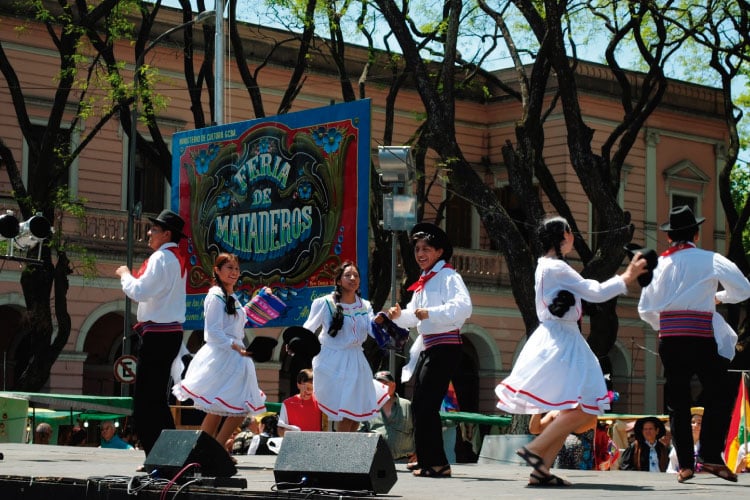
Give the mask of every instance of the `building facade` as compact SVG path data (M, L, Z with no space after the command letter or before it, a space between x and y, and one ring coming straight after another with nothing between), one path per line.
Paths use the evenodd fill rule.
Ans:
M124 298L113 270L126 261L126 195L128 136L115 118L101 130L68 172L71 195L86 200L83 223L66 214L61 221L69 241L85 246L96 258L96 277L86 277L78 266L70 279L68 298L73 327L69 342L55 364L46 391L118 396L124 391L113 375L113 363L122 353ZM721 113L721 94L715 89L672 81L663 104L649 119L628 158L623 176L619 203L632 214L637 240L663 251L667 243L657 229L673 205L688 203L708 221L702 226L700 246L722 252L725 247L725 226L716 183L728 134ZM471 204L458 200L451 206L445 225L457 244L453 263L469 286L475 311L462 332L465 340L461 374L454 382L467 411L495 412L494 386L508 373L525 340L525 328L510 290L505 259L492 247ZM619 300L620 332L611 354L614 388L621 396L612 409L620 413L662 413L662 369L657 356L657 334L637 318L638 289ZM501 153L503 142L514 139L514 127L521 107L510 99L486 100L466 98L456 102L456 127L462 150L488 184L504 198L508 181ZM54 92L58 55L41 25L28 24L25 36L16 36L10 17L0 24L0 40L18 75L34 112L33 123L42 129ZM0 345L3 387L11 388L18 369L15 360L25 341L18 333L24 307L18 264L7 261L0 270ZM156 90L170 101L158 117L164 133L171 134L191 127L190 103L184 82L180 49L166 43L149 52L149 64L159 68L160 78ZM618 122L622 112L611 74L599 65L582 63L578 67L581 109L599 144ZM558 107L547 120L545 158L579 222L590 220L590 207L569 161L563 113ZM323 59L313 61L292 111L321 107L334 100L339 77ZM20 132L6 85L0 85L0 137L11 149L27 177L29 150ZM416 90L405 86L397 100L393 145L404 143L419 126L418 116L425 112ZM259 73L266 110L276 109L292 66L281 54ZM284 354L278 346L271 361L258 365L259 382L271 402L285 398ZM246 93L234 71L226 73L225 124L254 118ZM366 86L373 113L373 153L383 132L387 88L374 84ZM151 193L144 213L156 213L168 204L169 185L144 182L139 189ZM241 35L258 45L280 33L267 28L244 26ZM16 209L6 171L0 168L0 209ZM136 260L147 254L146 235L148 224L145 215L136 225ZM364 49L350 47L351 75L359 75L367 56ZM180 12L164 10L165 30L181 22ZM200 332L185 332L190 347L197 348L202 336ZM132 60L132 47L118 46L119 57ZM445 186L431 192L438 202L445 194ZM439 162L434 154L426 160L434 171ZM503 204L510 210L520 201L508 198ZM278 330L247 333L280 336ZM74 140L85 130L73 131ZM125 69L132 78L132 63ZM584 318L584 335L589 332Z

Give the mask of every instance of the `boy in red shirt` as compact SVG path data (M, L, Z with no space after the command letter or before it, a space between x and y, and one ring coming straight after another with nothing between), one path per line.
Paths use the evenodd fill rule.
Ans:
M284 400L282 404L278 423L279 433L282 437L287 430L302 431L319 431L323 430L322 419L323 415L313 394L313 373L311 369L301 369L297 376L297 385L299 393Z

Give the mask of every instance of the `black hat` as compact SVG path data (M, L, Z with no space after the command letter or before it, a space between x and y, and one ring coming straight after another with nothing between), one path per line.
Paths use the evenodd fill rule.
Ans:
M374 378L379 381L384 382L395 382L395 379L390 371L380 371L376 373L375 372Z
M290 326L283 331L282 336L284 343L293 354L311 358L315 356L319 353L321 348L320 343L317 337L312 331L300 326Z
M277 339L271 337L259 336L254 338L247 348L245 349L249 354L252 359L256 362L261 363L269 361L271 359L273 350L278 343Z
M653 416L643 417L635 421L634 432L636 439L643 441L643 427L646 422L651 422L655 425L657 432L656 440L660 439L666 435L666 429L665 425L661 420L656 417Z
M658 266L658 255L655 250L642 247L635 243L627 243L624 247L631 261L636 253L641 252L642 257L646 259L646 266L647 272L637 277L639 283L643 288L649 285L653 277L653 270Z
M185 223L183 219L174 212L164 209L156 218L152 217L147 217L151 222L167 229L178 235L182 238L186 237L186 235L182 233Z
M705 221L705 217L700 217L696 218L688 205L684 205L673 207L670 212L669 222L663 224L659 227L663 231L673 231L692 228L701 224Z
M410 235L412 239L419 233L424 233L428 235L427 240L430 246L432 246L437 249L443 249L442 259L448 262L452 256L453 248L451 243L446 233L438 226L432 223L426 222L419 222L413 227Z

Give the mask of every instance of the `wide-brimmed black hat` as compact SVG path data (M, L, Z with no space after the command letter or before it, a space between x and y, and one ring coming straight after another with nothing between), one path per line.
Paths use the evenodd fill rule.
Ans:
M688 205L684 205L673 207L670 212L669 222L663 224L659 227L663 231L674 231L691 228L700 225L705 221L705 217L700 217L696 218Z
M424 233L428 235L428 240L429 245L437 249L444 249L441 258L447 262L450 260L453 252L453 247L446 233L438 226L429 222L418 222L412 229L410 235L412 239L419 233Z
M290 326L283 331L282 336L284 343L293 354L311 358L315 356L319 353L321 348L319 339L312 331L300 326Z
M659 418L652 416L643 417L636 420L633 430L635 435L638 440L643 440L643 427L646 422L651 422L655 425L657 432L656 440L660 439L666 435L666 429L665 425Z
M177 214L169 210L166 209L161 211L157 217L147 217L151 222L167 229L183 238L187 236L182 232L185 224L184 220Z
M649 285L653 277L653 270L658 266L658 255L655 250L643 247L636 243L627 243L624 247L631 261L636 253L640 252L643 258L645 258L647 263L646 266L647 272L637 277L637 279L640 285L644 287Z
M272 337L258 336L253 339L249 346L245 349L249 354L252 359L256 362L261 363L269 361L271 359L273 350L278 343L278 340Z

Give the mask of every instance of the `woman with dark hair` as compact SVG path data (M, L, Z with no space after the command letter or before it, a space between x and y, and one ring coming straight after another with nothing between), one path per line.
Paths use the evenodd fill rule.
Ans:
M559 409L559 415L530 443L516 452L533 468L528 486L570 486L570 482L552 474L550 468L569 434L579 427L593 415L599 415L609 408L609 397L603 374L597 358L582 335L578 323L581 316L581 299L591 302L602 302L627 292L627 286L646 271L646 261L638 252L623 273L604 282L584 278L565 261L565 256L573 250L574 236L567 221L561 217L545 219L538 229L538 238L543 250L535 272L536 310L540 324L528 339L513 367L511 374L496 387L499 408L509 413L522 414L537 414Z
M360 296L360 274L356 264L346 260L338 267L335 279L335 290L330 294L316 299L312 302L309 316L303 327L314 332L320 329L319 338L321 346L320 353L312 360L314 394L320 408L328 417L329 421L336 422L336 430L340 432L353 432L358 429L359 423L373 418L388 399L388 387L372 378L372 372L361 347L368 335L372 336L371 322L374 318L371 303Z
M415 259L422 272L420 278L408 289L414 292L409 303L402 311L398 303L388 310L388 317L401 328L415 327L420 334L410 350L409 364L402 370L402 381L408 381L414 373L415 383L412 404L416 453L418 462L406 464L416 477L446 478L451 476L451 468L443 448L442 425L439 412L441 404L460 360L462 343L460 329L472 313L472 305L469 293L460 275L449 264L452 253L452 246L445 232L433 223L420 222L413 227L411 237Z
M173 393L180 400L192 399L195 406L206 413L200 429L215 438L222 446L249 413L253 415L264 412L266 396L259 387L254 364L244 346L246 315L234 291L240 275L239 261L235 255L221 252L216 258L213 270L215 285L208 292L204 301L204 344L198 351L189 366L182 382L173 386ZM226 418L219 429L222 417Z

